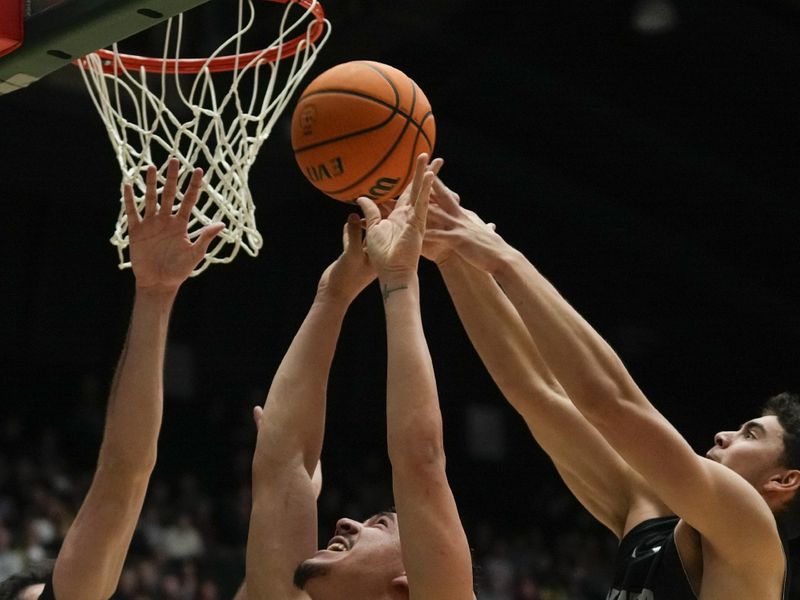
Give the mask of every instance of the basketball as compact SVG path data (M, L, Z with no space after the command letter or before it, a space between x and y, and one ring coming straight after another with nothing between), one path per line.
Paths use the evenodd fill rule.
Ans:
M295 108L291 122L292 146L297 162L307 179L318 189L334 199L350 203L360 196L366 196L377 202L399 196L412 177L416 157L422 153L432 154L435 140L435 123L429 102L420 87L400 70L384 64L368 61L354 61L337 65L322 73L306 87Z

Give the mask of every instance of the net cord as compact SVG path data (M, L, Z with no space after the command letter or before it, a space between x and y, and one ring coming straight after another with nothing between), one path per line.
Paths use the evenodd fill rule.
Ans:
M264 243L255 221L255 207L249 187L248 175L262 145L268 137L331 33L330 23L324 19L325 30L316 41L312 41L313 12L318 3L314 0L293 22L289 16L297 2L289 2L282 15L277 38L256 56L227 75L214 74L206 67L190 76L162 71L154 76L143 69L129 70L116 58L109 74L107 61L93 53L80 61L81 72L93 103L104 124L122 174L122 182L134 186L137 209L141 215L144 209L145 173L150 164L158 165L159 194L165 181L167 157L177 157L182 165L177 188L183 189L194 165L205 169L203 190L190 218L189 236L195 238L202 227L213 222L224 222L226 227L210 246L203 261L194 269L193 276L215 263L228 263L242 250L255 257ZM252 0L240 0L237 18L237 32L224 41L206 60L211 61L232 46L237 57L242 53L242 38L254 27L255 11ZM127 220L121 195L120 209L111 242L117 249L120 269L129 267ZM183 14L167 21L162 59L179 58L183 33ZM282 50L287 41L297 36L303 26L306 35L292 56L285 59ZM174 210L178 211L183 195L179 191ZM270 51L277 56L273 62L263 58ZM111 47L115 58L121 54L116 44ZM217 82L227 81L227 89Z

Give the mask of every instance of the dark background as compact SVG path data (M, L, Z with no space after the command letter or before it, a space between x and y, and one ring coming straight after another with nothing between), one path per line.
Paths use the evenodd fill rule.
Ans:
M336 63L357 59L379 60L404 70L424 89L434 109L438 133L436 153L448 161L442 175L466 205L494 223L506 240L521 249L617 350L642 388L699 452L708 449L717 430L734 428L755 414L764 397L786 389L800 390L798 305L800 127L800 11L783 2L672 0L678 21L666 31L645 33L632 24L641 2L566 0L491 2L430 0L395 3L337 0L324 3L334 32L307 80ZM133 287L132 273L117 271L115 250L108 242L117 213L119 172L101 124L75 69L70 66L22 91L0 97L2 252L3 413L35 415L44 425L82 401L99 415L127 325ZM256 260L242 254L230 265L214 266L184 286L173 316L166 411L159 470L196 463L211 481L225 481L227 420L240 422L258 402L311 301L319 274L339 251L341 225L350 209L314 191L294 164L287 132L291 106L261 152L250 176L265 246ZM424 322L440 386L451 478L464 513L522 515L535 489L555 474L497 391L467 341L435 268L422 265ZM383 449L384 327L379 290L371 288L354 304L345 325L331 380L326 476L334 481L364 449ZM467 436L466 416L473 405L499 411L505 446L500 463L474 457L476 441ZM218 429L186 432L186 416L223 405ZM76 443L76 460L93 461L97 447Z

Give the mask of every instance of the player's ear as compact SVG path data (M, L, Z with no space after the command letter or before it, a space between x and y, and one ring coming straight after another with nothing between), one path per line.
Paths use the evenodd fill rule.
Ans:
M776 474L771 478L767 485L770 490L777 492L798 492L800 489L800 470L792 469L787 469Z
M785 472L782 480L782 484L793 491L797 491L800 487L800 470L792 469Z
M391 583L392 597L405 600L409 598L410 594L409 593L408 579L406 573L394 578Z

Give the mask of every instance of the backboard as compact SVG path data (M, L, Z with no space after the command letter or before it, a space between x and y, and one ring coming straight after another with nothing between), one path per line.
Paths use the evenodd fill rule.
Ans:
M84 0L0 0L0 14L2 21L0 28L0 95L18 90L78 58L149 28L169 18L202 4L208 0ZM22 44L15 48L15 35L23 33ZM14 19L22 16L22 23Z

